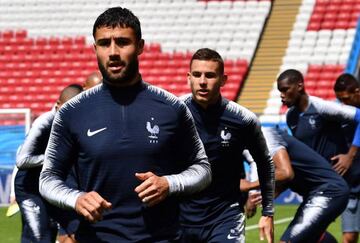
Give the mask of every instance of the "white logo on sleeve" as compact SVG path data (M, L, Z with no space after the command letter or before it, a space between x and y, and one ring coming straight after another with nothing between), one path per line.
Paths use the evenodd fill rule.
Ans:
M148 136L150 139L150 143L158 143L158 137L157 135L159 134L160 130L158 125L153 125L152 127L151 122L148 121L146 124L146 127L147 131L151 134ZM151 120L153 121L154 119L152 116Z
M107 127L105 127L94 131L90 131L90 129L87 130L87 136L90 137L96 135L96 134L101 132L107 129Z

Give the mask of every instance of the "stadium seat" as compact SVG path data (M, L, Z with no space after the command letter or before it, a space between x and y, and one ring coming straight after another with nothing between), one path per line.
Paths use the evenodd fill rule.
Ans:
M290 39L288 43L288 47L281 66L280 71L290 68L296 68L300 63L303 67L306 88L310 95L316 95L326 99L334 99L335 95L332 89L334 83L339 74L344 71L354 39L355 29L360 12L360 2L353 0L304 0L302 4L293 29L290 35ZM274 111L275 109L267 108L265 112ZM283 114L284 111L282 107L278 114ZM267 107L274 106L274 103L269 103ZM306 22L307 18L305 13L309 14L308 22ZM274 93L276 88L274 87Z
M191 54L200 47L204 47L208 38L214 41L214 46L224 57L233 61L240 60L227 71L231 81L229 85L230 89L225 89L225 95L234 100L252 59L266 18L271 8L271 1L194 1L190 0L174 1L157 0L155 5L153 1L127 1L123 4L128 6L142 19L144 36L146 40L146 51L140 56L143 78L150 82L157 80L174 83L169 89L176 94L184 93L184 89L178 82L184 82ZM81 82L86 74L97 69L95 54L91 46L92 42L91 29L92 21L97 15L99 10L110 6L112 4L95 1L44 1L38 2L34 0L24 1L18 1L14 0L17 4L6 4L7 13L1 12L2 20L0 24L0 63L13 59L14 53L26 52L25 56L19 55L12 61L11 72L3 72L0 65L0 75L19 80L24 78L23 89L29 86L29 82L43 85L42 92L46 93L52 104L54 97L50 95L52 89L58 90L71 82ZM32 106L36 114L43 111L44 102ZM163 70L153 77L146 67ZM4 39L10 45L19 49L2 48ZM30 68L25 77L15 70L22 70ZM18 65L21 59L26 60L26 64ZM10 26L10 30L3 29L4 24ZM12 14L18 11L22 12L21 16ZM172 78L171 73L179 75ZM11 42L12 38L19 41ZM208 32L215 32L220 34L212 34ZM308 17L302 16L303 21ZM22 44L18 46L20 39Z

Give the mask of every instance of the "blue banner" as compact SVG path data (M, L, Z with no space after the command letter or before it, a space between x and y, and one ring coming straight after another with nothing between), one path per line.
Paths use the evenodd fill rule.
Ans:
M302 197L298 194L288 189L278 196L275 201L276 204L298 204L302 202Z

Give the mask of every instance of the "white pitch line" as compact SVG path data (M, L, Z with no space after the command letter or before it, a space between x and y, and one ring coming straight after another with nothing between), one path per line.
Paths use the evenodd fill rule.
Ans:
M285 218L274 221L275 226L276 224L280 224L288 222L292 220L294 218L292 217L287 217L289 218ZM246 226L245 229L246 231L256 229L258 228L258 225L257 224L255 225Z

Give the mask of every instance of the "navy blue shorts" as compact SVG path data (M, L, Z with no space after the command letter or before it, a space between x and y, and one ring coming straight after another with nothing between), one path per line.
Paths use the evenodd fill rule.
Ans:
M17 198L22 218L22 230L21 241L22 243L29 242L53 242L56 238L58 228L57 223L53 221L50 217L48 213L47 206L43 199L39 196L35 195L30 195L25 199L21 200L20 198Z
M320 193L310 196L303 201L299 207L294 218L282 236L281 241L289 242L294 243L313 242L317 242L325 231L329 224L333 221L343 212L346 207L348 200L348 196L339 196L335 197L325 196Z
M51 239L56 239L59 225L62 229L62 234L66 234L70 235L75 233L79 224L79 217L75 211L61 209L50 204L39 195L31 193L18 193L16 197L17 202L18 202L22 218L22 242L55 242Z
M182 243L201 243L199 242L208 243L220 243L224 242L229 243L245 243L245 216L241 209L239 205L228 208L222 215L220 215L219 219L213 221L213 223L201 226L194 226L182 225Z
M57 222L59 225L59 232L57 232L61 235L70 235L75 234L79 226L80 222L80 216L73 210L68 210L62 209L52 205L48 205L48 213L50 216L50 218Z

